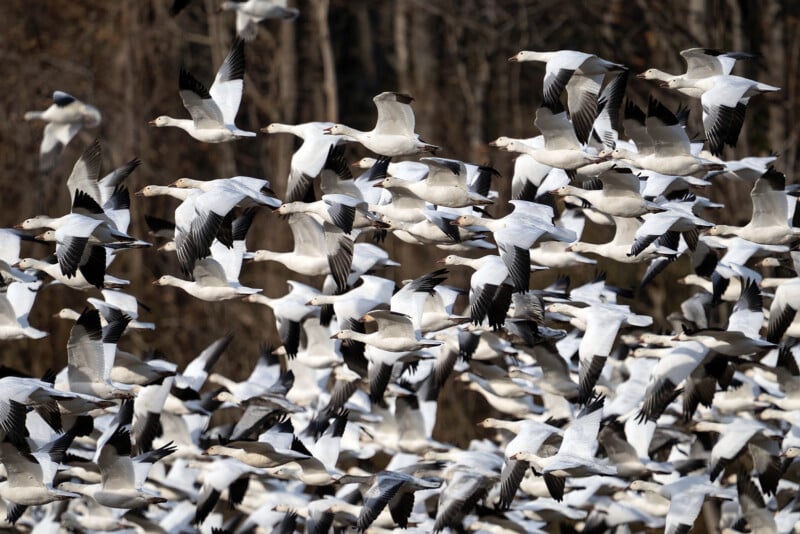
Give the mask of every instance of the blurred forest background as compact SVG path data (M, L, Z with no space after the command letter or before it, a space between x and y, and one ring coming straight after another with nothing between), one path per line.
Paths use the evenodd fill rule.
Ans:
M340 121L357 128L370 129L375 121L374 95L386 90L408 92L416 98L417 131L428 141L443 147L440 156L496 166L502 176L493 185L502 195L490 212L503 215L513 166L512 156L486 145L499 135L534 136L533 115L541 100L543 65L507 63L507 58L522 49L541 50L576 49L629 65L635 74L652 67L679 74L685 67L678 51L698 46L760 53L760 59L738 64L735 73L783 88L779 93L753 99L738 146L726 156L781 154L776 166L793 182L797 163L800 32L800 3L793 0L682 0L673 2L608 0L583 2L512 0L300 0L294 4L302 13L294 22L272 21L260 29L256 41L247 44L245 91L236 125L252 132L272 122ZM7 228L38 212L58 216L70 209L65 181L75 161L95 136L101 140L105 173L137 156L144 162L128 181L132 193L147 184L167 184L182 176L206 180L240 174L269 178L277 194L283 198L290 157L298 141L288 135L265 135L228 144L204 145L177 129L151 129L146 123L160 114L187 117L178 94L178 70L184 66L209 85L234 36L234 13L217 13L220 0L195 0L174 19L167 13L172 0L83 0L38 2L5 0L0 26L0 45L4 66L1 80L3 120L0 124L1 225ZM159 274L179 274L176 257L152 249L122 253L110 273L133 280L129 290L152 310L140 318L157 322L157 331L131 334L123 343L124 349L139 352L158 347L178 363L189 359L212 340L231 331L237 336L216 370L239 378L246 374L257 356L258 341L278 341L269 309L245 302L203 303L174 288L156 288L150 284ZM43 290L34 306L30 323L52 334L41 341L4 342L2 364L21 366L34 373L66 364L65 346L71 323L49 316L64 305L82 310L87 295L56 285ZM43 125L22 121L24 111L47 108L54 89L66 91L102 110L104 120L98 129L82 131L67 148L51 175L39 175L37 156ZM386 274L400 280L427 273L444 253L404 245L390 236L385 243L389 253L404 266ZM292 241L285 222L264 209L258 215L248 240L249 249L290 250ZM273 262L244 266L241 282L274 297L285 294L289 272ZM678 261L636 304L663 324L662 310L675 310L679 296L659 285L689 267ZM132 198L132 235L147 239L144 214L171 218L175 200ZM715 199L734 206L739 224L750 216L748 184L715 187ZM653 91L675 110L681 100L653 84L631 78L627 95L642 105ZM637 282L613 265L601 262L611 281L629 287ZM690 131L700 138L700 110L697 101L691 103ZM346 150L351 162L370 154L355 144ZM466 272L453 272L449 283L467 288ZM22 254L43 258L50 249L31 245ZM608 239L607 229L589 229L595 241ZM535 274L534 288L553 278ZM570 273L574 279L586 279L593 273Z

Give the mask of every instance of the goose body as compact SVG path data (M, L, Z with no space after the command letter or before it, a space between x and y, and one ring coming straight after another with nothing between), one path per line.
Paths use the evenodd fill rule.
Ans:
M342 124L335 124L326 130L326 133L350 136L370 150L380 155L393 157L411 155L421 152L428 152L436 150L437 146L422 142L414 131L415 125L414 113L410 105L414 98L404 94L389 92L385 92L373 97L378 113L378 118L375 127L369 131L361 131Z
M245 1L224 1L220 6L220 10L234 11L236 15L236 27L237 35L247 42L252 41L256 37L259 24L268 19L294 20L299 14L299 9L287 7L287 0L247 0Z
M196 262L193 272L194 281L181 279L170 275L164 275L154 281L152 285L178 287L198 299L211 302L231 299L260 292L260 289L243 286L237 282L231 282L220 264L212 258L206 258Z
M150 124L157 127L176 127L185 131L195 139L202 142L211 143L229 142L243 137L254 137L256 133L240 130L234 123L241 99L245 64L244 55L244 41L236 38L230 52L221 66L211 87L207 89L187 71L181 70L179 80L180 93L184 106L192 117L191 119L177 119L163 115L156 118Z
M77 99L73 96L63 91L54 91L52 96L53 104L43 111L29 111L24 114L25 120L41 120L47 123L45 127L39 153L40 161L40 170L45 173L52 169L64 148L79 131L84 127L94 128L100 125L102 117L98 109Z

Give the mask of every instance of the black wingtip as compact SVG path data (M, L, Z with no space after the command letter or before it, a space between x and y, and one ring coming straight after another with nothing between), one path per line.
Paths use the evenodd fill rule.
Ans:
M187 70L181 68L179 76L179 89L194 92L202 99L211 99L211 96L207 88L199 81Z

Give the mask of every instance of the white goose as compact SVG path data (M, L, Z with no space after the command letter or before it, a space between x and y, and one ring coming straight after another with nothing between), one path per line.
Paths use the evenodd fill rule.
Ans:
M153 463L173 453L176 449L171 443L160 448L131 457L132 449L129 426L119 424L113 433L104 443L98 445L97 463L101 476L101 483L83 486L64 482L62 486L91 497L100 504L112 508L133 509L154 504L166 502L166 499L144 488L144 482Z
M421 152L429 152L437 150L438 146L422 142L414 131L415 125L415 119L413 111L410 105L413 99L410 95L392 92L383 92L373 98L378 112L378 117L375 127L370 131L361 131L342 124L335 124L324 131L329 134L344 135L352 137L368 149L380 155L395 157L415 154Z
M624 122L626 131L633 128L636 133L636 146L641 147L638 152L622 147L618 147L610 153L612 158L624 161L643 169L651 170L664 175L687 176L725 168L718 163L705 160L696 156L684 127L677 115L683 115L683 110L673 113L657 100L651 97L648 103L647 114L644 120L646 131L642 131L640 122L632 119ZM626 112L635 110L637 115L643 113L634 106L627 106ZM628 134L634 139L634 133Z
M114 361L115 349L105 350L102 338L102 331L99 312L95 309L90 309L81 314L71 329L67 347L68 362L66 376L66 384L58 383L57 387L71 392L94 396L104 399L115 398L126 398L132 396L134 390L129 386L112 382L110 377Z
M181 288L192 296L201 300L212 302L226 300L257 293L263 290L244 286L237 281L231 281L220 263L211 257L207 257L196 262L192 273L194 281L181 279L170 275L163 275L152 283L157 286L171 286Z
M235 191L243 194L255 204L268 206L274 208L280 206L280 200L265 193L270 191L270 183L268 180L246 176L235 176L230 178L223 178L205 181L192 179L184 177L177 180L170 185L170 187L197 189L206 192L212 191L219 192L225 190Z
M557 103L564 89L568 91L568 106L573 119L578 140L583 144L587 141L597 113L597 99L605 74L615 71L625 71L627 67L604 59L592 54L570 50L563 50L548 52L540 52L524 50L509 58L509 62L537 61L546 63L543 93L543 106L551 107Z
M553 225L553 210L549 206L522 200L513 200L509 202L514 206L514 211L504 217L497 219L480 218L472 215L461 215L455 220L455 224L462 227L486 228L492 232L503 260L512 279L516 291L528 291L531 267L530 249L539 239L553 239L572 243L578 236L571 230Z
M552 168L537 161L528 153L521 152L514 162L514 170L511 187L511 198L532 201L540 194L544 192L540 190ZM544 149L544 140L542 136L526 139L518 139L501 136L488 144L507 151L519 147L524 149L524 144L536 149Z
M351 319L357 319L380 305L389 303L393 293L395 285L393 281L373 275L361 275L361 284L356 284L353 288L343 294L335 295L318 294L308 301L309 305L317 306L332 305L337 319L339 331L345 329Z
M92 246L88 257L82 260L75 275L71 277L64 275L59 264L33 258L24 258L15 264L15 267L22 270L33 269L44 272L58 282L74 289L85 291L96 288L109 287L118 287L118 283L112 282L110 278L106 281L106 252L102 246Z
M163 115L156 118L150 124L157 127L177 127L182 129L198 141L209 143L216 143L232 141L244 137L252 137L256 135L254 132L244 131L235 126L235 118L241 101L245 65L244 52L244 41L237 38L233 44L231 50L220 68L210 89L208 89L189 72L181 69L179 80L180 93L184 106L193 119L177 119Z
M588 307L579 307L563 303L552 303L545 310L551 313L562 313L579 320L581 324L585 326L585 331L579 346L579 402L585 403L591 398L595 384L600 376L620 330L623 325L642 327L650 326L653 321L651 317L632 313L627 306L600 302L591 302ZM575 295L570 296L575 299Z
M585 477L599 474L612 475L617 473L616 467L598 461L595 456L598 445L598 435L603 412L604 397L600 397L587 404L570 424L564 432L563 439L558 451L555 455L543 458L534 453L519 452L514 455L512 459L529 461L536 471L543 474L548 489L552 497L558 501L563 499L566 477Z
M467 183L467 167L462 161L448 159L427 157L420 160L428 166L429 170L427 177L423 180L413 182L393 177L387 177L381 183L381 187L404 187L427 202L439 206L458 208L476 205L490 205L493 201L476 192L470 190Z
M420 337L419 331L415 328L411 318L404 314L386 310L375 310L363 315L364 321L373 321L377 323L377 331L368 334L347 330L342 330L333 335L338 339L349 339L364 343L385 351L394 352L408 352L441 345L442 341L425 339Z
M45 215L39 215L25 220L14 227L22 229L31 229L50 228L56 231L52 234L43 234L40 239L59 242L56 253L62 270L67 277L73 275L88 245L103 245L136 246L145 245L131 236L118 230L112 222L76 213L71 213L58 217L52 217Z
M259 131L270 134L289 133L302 139L303 143L292 156L289 175L286 187L286 202L291 202L304 200L309 192L313 181L321 172L332 148L346 141L353 140L349 136L339 135L326 135L326 130L334 125L333 123L325 122L309 122L295 125L276 123L272 123Z
M37 295L42 285L42 281L28 282L15 282L8 284L4 293L0 293L0 339L23 339L27 338L38 339L48 336L48 333L31 327L28 321L28 316Z
M321 224L308 214L296 213L288 215L289 224L294 240L294 249L289 252L276 252L262 249L255 252L252 261L275 261L282 264L294 272L309 276L319 276L332 274L338 287L343 290L346 286L353 254L353 243L351 238L346 235L337 227L326 224Z
M234 1L229 0L223 2L219 9L236 12L236 27L237 35L248 42L256 38L259 24L268 19L294 20L299 14L299 9L287 7L287 0L256 0Z
M512 140L506 147L507 150L525 153L531 156L539 163L568 171L572 171L592 163L598 162L600 158L583 151L580 143L561 103L557 101L549 107L544 105L537 109L534 125L541 131L545 141L543 149L537 149Z
M706 497L711 496L729 500L735 498L735 490L731 488L724 488L710 483L705 475L684 476L673 483L662 485L655 482L650 482L642 480L634 480L629 487L635 491L649 491L667 498L669 503L669 508L667 514L665 532L675 533L680 532L688 532L693 526L700 512Z
M757 55L744 52L721 52L717 50L702 48L691 48L680 52L687 65L687 71L680 75L675 75L653 68L647 70L636 77L649 80L656 80L665 83L674 78L680 78L689 80L705 78L713 76L730 74L737 60L744 59L755 59ZM683 94L696 98L700 98L703 90L693 87L683 87L678 90Z
M713 155L720 155L725 144L735 147L741 129L743 125L747 105L751 97L762 93L779 91L780 88L733 75L718 75L710 77L695 79L677 77L667 81L667 87L679 89L688 87L702 91L701 101L703 109L703 124L710 151Z
M617 217L637 217L654 210L661 210L661 208L653 203L645 201L640 193L640 182L638 177L631 169L621 168L614 168L599 175L598 179L602 182L602 190L588 190L567 185L556 190L554 194L563 195L571 195L582 199L590 203L592 207L605 214Z
M744 227L738 227L718 224L709 231L709 235L734 235L749 241L764 245L789 245L795 242L800 236L800 231L792 228L788 214L787 195L785 191L785 175L771 168L755 182L750 194L752 202L752 215L750 220Z
M64 91L54 91L52 96L53 104L44 111L29 111L24 114L24 120L44 120L46 124L40 148L40 170L45 173L52 169L64 148L79 131L84 126L92 128L98 127L102 119L98 109L79 100Z
M0 460L5 468L7 479L0 484L0 495L8 504L6 521L12 524L16 522L29 506L43 505L54 501L75 498L78 494L53 487L53 479L64 452L74 438L74 434L66 434L33 452L27 439L26 418L26 408L21 404L12 400L8 419L4 421L5 435L0 444Z
M278 298L272 298L259 294L245 296L246 301L264 305L271 308L276 322L277 329L288 358L296 357L300 342L301 325L305 319L318 313L317 309L307 303L320 293L317 290L299 282L287 280L291 292Z
M506 264L500 256L488 255L473 259L454 255L449 255L438 262L447 265L462 265L467 266L475 270L470 279L470 289L469 298L471 318L475 324L481 324L488 316L489 324L492 328L500 328L505 321L507 311L511 303L511 296L513 289Z

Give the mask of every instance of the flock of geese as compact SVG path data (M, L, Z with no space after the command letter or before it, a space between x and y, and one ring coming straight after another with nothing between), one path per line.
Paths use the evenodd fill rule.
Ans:
M688 107L672 110L652 96L644 109L624 96L629 68L588 53L520 51L509 62L544 62L543 99L533 122L541 135L527 139L497 138L491 145L517 153L508 215L494 219L487 212L506 205L492 188L494 168L429 155L438 148L417 136L411 96L387 91L374 97L378 120L370 132L325 122L268 125L262 133L297 135L303 143L293 156L284 199L275 198L266 179L242 176L205 181L182 178L166 186L150 184L136 193L139 212L147 209L147 196L174 197L174 214L146 217L163 254L176 254L181 271L152 282L208 302L241 299L271 308L282 347L262 350L251 375L240 383L213 372L232 336L215 340L182 370L158 351L147 355L125 352L125 332L158 326L142 320L130 283L111 274L115 257L152 244L129 234L130 196L124 181L140 164L137 158L102 176L100 143L89 144L66 180L73 206L65 216L30 216L12 229L0 230L2 339L46 337L27 320L39 291L56 282L90 294L85 311L60 310L58 316L75 322L67 344L68 367L39 378L6 368L0 382L0 495L7 505L5 524L36 531L253 532L397 531L416 532L687 532L702 522L709 531L787 533L799 531L800 375L794 338L800 336L797 234L796 198L769 156L722 161L723 148L736 145L750 98L779 88L730 74L735 61L753 59L751 53L683 50L687 72L673 75L652 68L639 75L701 102L705 142L693 142L685 130ZM180 128L197 141L214 144L257 135L234 124L243 89L246 40L254 39L262 18L298 16L281 1L250 0L223 5L237 11L237 38L209 89L187 70L179 73L179 93L190 118L157 117L153 126ZM465 449L433 438L439 395L447 381L459 381L485 399L494 415L478 423L492 439L473 440ZM24 116L46 121L39 159L48 170L79 129L100 124L100 111L58 90L49 109ZM694 274L668 282L698 285L697 291L668 316L675 330L659 334L634 295L681 257L688 255ZM597 256L623 264L649 265L635 290L607 285L602 275L576 288L564 277L544 288L533 271L593 271ZM751 182L752 218L743 228L714 224L722 207L701 195L732 180ZM244 264L277 261L293 273L317 278L316 288L290 279L285 294L273 298L238 281ZM247 250L247 234L264 205L285 217L295 241L292 251ZM426 275L396 285L391 269L415 258L391 258L380 245L388 235L426 250L441 249L439 261ZM20 258L23 240L55 242L55 254L44 259ZM585 220L616 229L608 243L581 242ZM376 155L351 165L342 155L345 143L358 143ZM450 270L470 271L469 288L446 285ZM237 410L235 422L213 426L211 416L220 410Z

